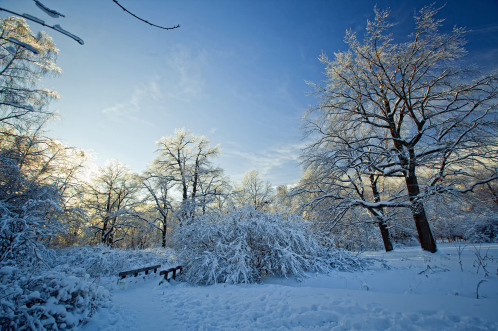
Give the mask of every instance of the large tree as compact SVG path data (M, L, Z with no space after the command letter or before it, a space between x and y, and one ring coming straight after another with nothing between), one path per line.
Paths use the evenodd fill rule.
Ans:
M407 42L395 43L389 31L395 26L388 20L389 12L375 9L376 19L368 22L365 37L361 42L353 31L347 32L345 40L349 50L335 54L333 61L323 54L321 60L326 66L327 81L325 86L315 85L322 101L307 113L307 127L310 133L316 133L333 150L335 144L342 145L346 134L351 144L360 145L364 142L370 143L364 152L383 157L372 158L382 162L368 164L370 168L364 175L399 176L403 178L406 190L406 201L410 208L422 249L432 252L437 250L425 211L423 201L428 194L452 191L464 192L471 190L478 184L485 183L497 178L495 170L488 178L473 181L465 187L457 186L453 180L459 176L474 176L476 167L489 168L497 162L497 75L491 74L482 76L459 60L465 55L465 29L455 27L451 33L438 32L442 20L435 19L438 9L427 5L415 17L415 30ZM380 202L370 205L378 208L392 206L392 202ZM422 170L426 180L420 182Z
M78 169L85 158L85 153L80 150L70 148L55 140L47 137L43 129L45 123L51 116L45 108L49 102L57 97L57 93L40 87L39 82L45 76L59 73L60 69L56 66L55 61L58 51L51 38L42 32L34 36L24 19L11 17L0 20L0 211L0 260L35 254L49 240L59 234L67 232L67 216L70 212L70 202Z
M68 148L59 142L45 136L42 129L44 122L32 124L26 121L22 126L19 122L15 127L0 125L0 260L16 257L18 251L22 251L26 254L32 253L39 247L58 234L67 233L70 227L68 220L68 215L72 214L71 198L77 181L77 175L82 163L85 159L85 153L78 149Z
M274 197L274 191L270 182L264 182L260 177L258 171L253 169L245 173L240 185L235 184L236 196L241 206L248 205L252 205L256 209L265 209L272 201Z
M176 183L171 176L161 174L161 171L153 166L143 175L142 181L142 185L145 189L145 197L144 201L145 205L149 205L153 216L150 218L145 217L145 215L137 215L145 222L154 229L160 231L161 235L161 246L166 248L167 240L168 224L174 211L174 200L172 197L173 189Z
M377 155L369 152L369 145L374 143L368 141L369 133L363 132L364 139L360 139L357 131L343 134L343 141L333 141L329 143L326 135L317 142L311 144L303 151L302 163L307 175L302 178L298 187L294 190L294 194L300 194L307 193L311 198L302 206L309 210L315 210L321 222L326 221L326 231L331 232L338 223L349 218L353 209L363 209L367 211L378 225L381 233L384 245L386 251L392 251L393 247L389 233L388 226L389 214L380 203L400 206L400 197L396 194L392 194L387 201L382 198L386 196L383 176L376 174L371 165L381 161L382 155ZM370 218L366 218L367 222L371 222ZM361 144L354 144L359 140Z
M6 125L12 125L24 120L33 120L33 117L37 118L46 116L45 106L52 100L58 98L58 94L53 91L39 87L38 84L41 78L48 75L55 75L60 73L60 69L55 64L58 50L50 37L42 31L34 36L24 19L13 17L8 17L0 21L0 122ZM29 49L11 41L16 40L28 46Z
M168 178L168 180L175 182L181 193L181 209L177 214L180 220L180 225L191 220L195 215L196 209L205 201L207 196L214 196L221 193L216 192L216 185L208 185L212 178L220 175L220 168L215 168L212 164L212 159L218 157L220 153L220 146L211 147L209 141L203 136L196 135L191 132L184 129L176 129L174 135L166 137L162 137L157 143L158 148L157 151L158 155L153 162L153 166L157 176Z
M124 239L129 229L136 226L134 221L135 213L134 208L138 202L137 197L140 187L140 182L137 175L133 173L129 167L114 160L108 162L104 168L99 168L98 172L92 182L82 186L82 192L81 197L82 205L88 212L91 224L91 231L94 236L99 238L97 242L110 246Z

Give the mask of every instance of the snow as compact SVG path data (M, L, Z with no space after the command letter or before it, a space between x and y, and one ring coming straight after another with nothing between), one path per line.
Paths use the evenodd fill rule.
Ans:
M45 25L45 21L29 14L25 13L23 13L22 16L23 17L29 20L31 20L38 23L42 25Z
M12 37L10 37L6 39L8 40L8 41L23 47L29 50L35 54L39 54L39 52L37 49L26 43L22 42L16 38ZM30 107L32 106L22 106L23 108Z
M78 42L79 44L84 45L84 41L79 37L71 33L66 30L62 29L60 25L59 24L55 24L52 28L56 30L61 33L66 35Z
M66 16L54 10L50 9L44 5L39 1L38 0L34 0L37 6L48 15L54 18L63 17L65 17Z
M439 245L439 251L433 254L414 248L401 249L390 252L368 252L365 256L378 259L368 271L345 272L335 271L328 275L314 274L301 283L292 278L266 277L262 284L232 285L191 286L184 282L174 281L159 284L160 278L155 275L126 279L113 289L113 304L107 308L101 308L81 330L159 330L163 329L180 330L498 330L498 279L498 244L487 244L480 246L466 245L459 260L457 245ZM477 284L483 279L487 281L479 287L480 300L476 298ZM480 264L476 262L479 255L484 262ZM483 267L489 272L486 278Z

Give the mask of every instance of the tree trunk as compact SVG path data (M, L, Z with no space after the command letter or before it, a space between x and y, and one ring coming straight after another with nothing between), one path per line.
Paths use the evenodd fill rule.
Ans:
M382 208L376 208L376 212L373 213L376 218L379 222L378 223L381 234L386 252L392 251L393 247L385 219L383 217L384 213ZM375 179L373 173L370 176L370 184L373 196L376 203L380 202L380 194L377 188L377 180Z
M166 246L166 242L167 226L167 222L166 217L163 221L162 234L162 247L165 248Z
M384 221L378 223L379 227L382 237L386 253L393 250L393 247L387 226L386 222Z
M405 181L407 186L407 190L409 195L409 199L412 205L411 209L413 218L415 223L419 238L421 248L432 253L437 252L437 247L430 228L422 201L417 201L417 198L420 192L418 183L417 178L414 171L410 171L410 173L405 177Z

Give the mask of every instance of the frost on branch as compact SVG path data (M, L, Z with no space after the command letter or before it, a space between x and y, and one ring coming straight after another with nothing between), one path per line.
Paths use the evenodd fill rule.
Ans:
M292 214L270 213L256 210L250 206L224 215L217 215L198 220L193 224L180 228L176 234L176 238L182 248L180 255L185 261L185 279L190 283L197 284L234 283L251 283L258 282L266 275L288 276L293 275L300 279L306 276L305 271L326 271L330 268L323 257L326 251L310 230L306 222L299 217Z
M39 52L37 49L30 45L26 43L20 41L16 38L12 37L7 38L8 41L15 44L25 48L29 50L38 56Z
M56 11L49 8L44 5L39 1L38 0L34 0L34 1L38 7L48 15L54 18L64 17L66 16Z
M6 101L4 101L0 103L1 104L3 104L17 108L19 108L24 109L29 111L34 112L34 108L30 105L25 105L12 102Z
M42 25L46 25L44 20L38 18L29 14L23 13L21 16L29 20L33 21Z
M82 39L75 35L63 29L57 24L53 26L46 24L45 21L29 14L24 13L22 14L17 13L0 7L0 11L4 11L11 14L27 19L37 23L43 26L50 28L59 32L66 35L75 40L80 44L83 45L84 43Z
M15 50L12 46L9 46L5 47L10 54L15 55L16 55L16 51Z
M66 35L75 40L80 44L83 45L84 43L84 41L82 39L75 35L61 28L60 25L57 24L53 26L53 30L54 29L59 32Z

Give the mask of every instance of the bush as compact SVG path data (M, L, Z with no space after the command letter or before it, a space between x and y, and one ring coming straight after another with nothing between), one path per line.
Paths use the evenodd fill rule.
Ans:
M159 248L138 250L124 249L112 249L104 245L99 246L89 246L65 248L55 250L55 255L51 259L51 265L60 265L75 266L83 268L91 277L110 276L117 276L119 272L142 267L160 264L164 267L165 265L170 264L176 259L174 252L170 249Z
M89 280L89 276L81 269L77 270L73 268L72 275L60 270L39 271L37 276L31 276L27 269L17 269L13 267L4 265L0 270L1 281L0 286L0 317L3 330L57 330L70 329L88 320L99 306L105 306L109 300L109 292L102 287Z
M191 284L240 283L249 283L258 282L266 275L288 276L293 275L299 279L305 277L305 271L326 271L330 267L322 257L327 252L310 230L307 223L299 217L292 214L270 213L256 210L249 207L225 215L216 215L210 218L196 219L194 224L177 229L175 237L180 246L180 255L185 261L184 265L185 271L182 277Z
M498 218L486 218L488 219L478 221L467 231L466 236L470 242L475 243L494 243L498 242Z

